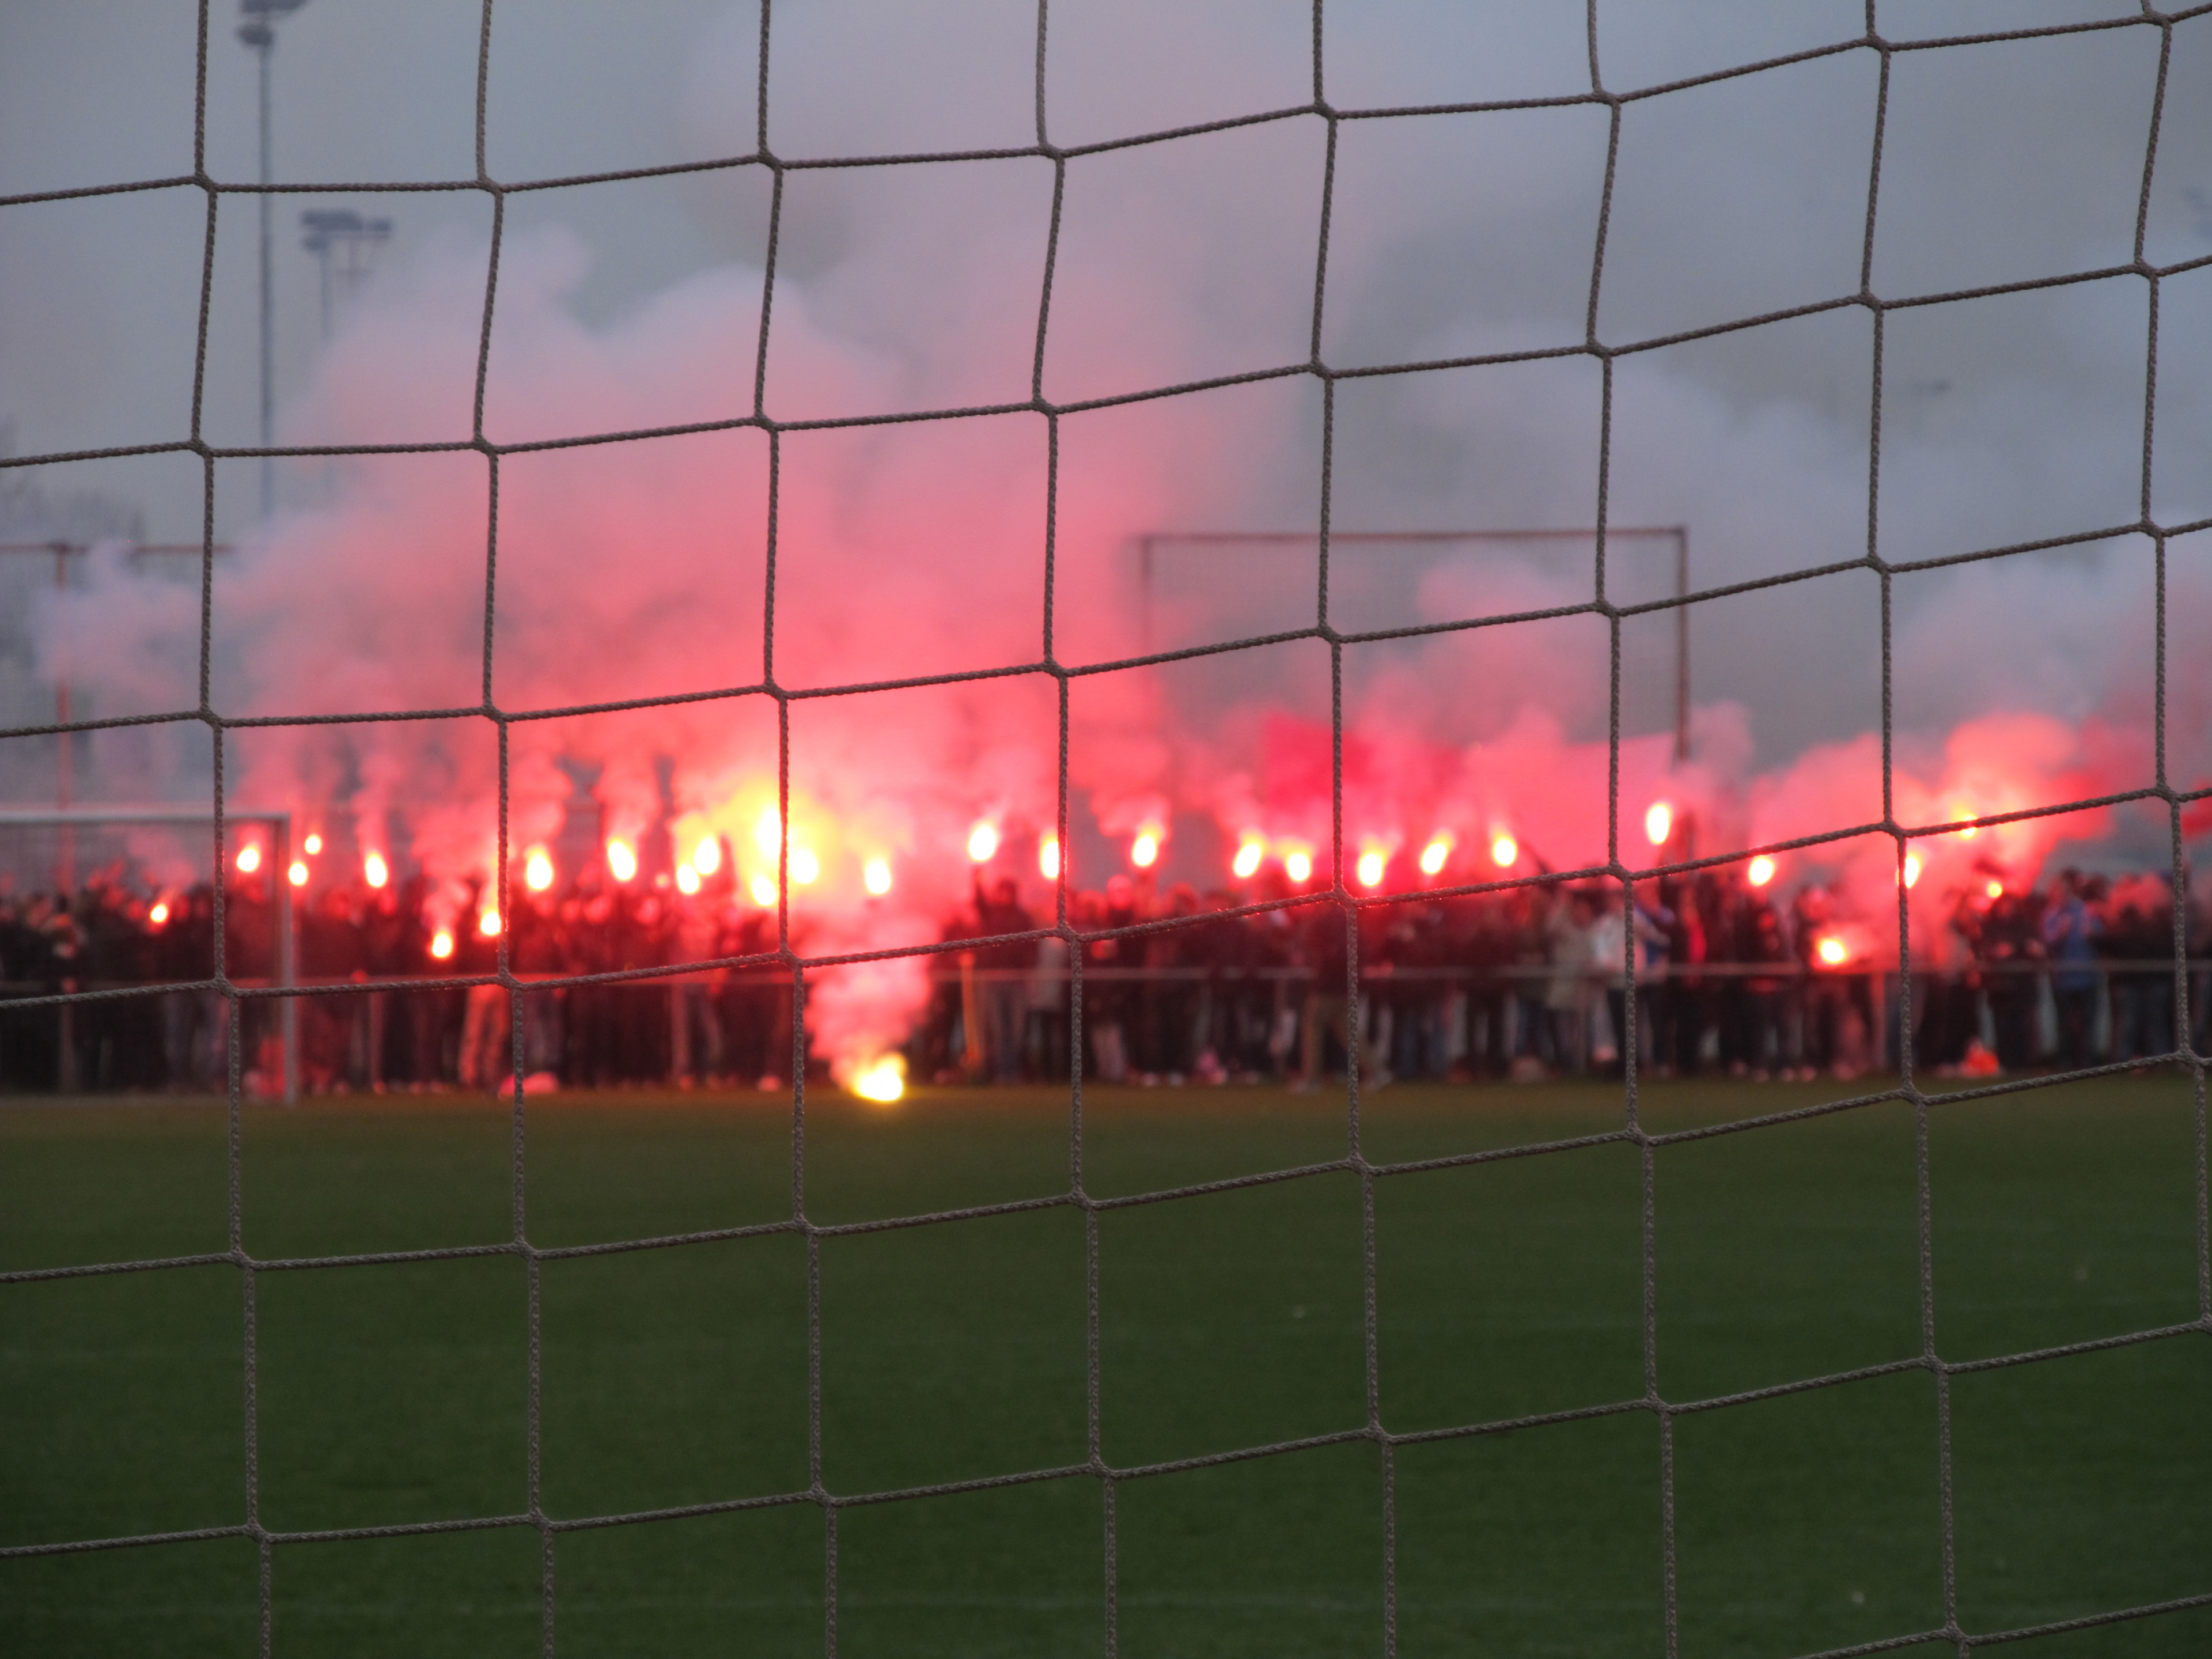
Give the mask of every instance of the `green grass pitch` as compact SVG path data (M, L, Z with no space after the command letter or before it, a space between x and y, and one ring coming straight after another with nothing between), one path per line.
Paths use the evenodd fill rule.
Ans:
M528 1277L519 1258L295 1268L257 1274L258 1519L285 1533L514 1515L530 1501ZM809 1488L809 1251L790 1233L548 1260L542 1266L542 1501L554 1517L613 1516ZM1085 1222L1066 1206L820 1239L820 1481L842 1497L1083 1464L1088 1456ZM1373 1212L1380 1420L1395 1435L1599 1407L1644 1397L1642 1154L1614 1144L1380 1177ZM1368 1419L1361 1181L1339 1170L1099 1212L1100 1451L1122 1470L1361 1428ZM1672 1443L1680 1654L1778 1657L1940 1628L1945 1615L1936 1379L1915 1369L1680 1415ZM2212 1341L2199 1331L1949 1378L1957 1613L1968 1632L1994 1632L2212 1592ZM1912 1358L1922 1346L1915 1115L1888 1103L1654 1151L1657 1389L1693 1402ZM2007 1355L2200 1320L2197 1113L2187 1080L2159 1077L1938 1105L1929 1118L1936 1345L1948 1362ZM246 1518L245 1298L235 1266L0 1284L0 1546L235 1525ZM1393 1448L1398 1653L1654 1656L1665 1653L1659 1423L1638 1409ZM1373 1656L1384 1651L1384 1453L1360 1439L1115 1483L1118 1651L1130 1656ZM835 1520L840 1655L1102 1656L1107 1601L1103 1483L1074 1476L840 1508ZM499 1243L514 1229L508 1113L451 1097L244 1113L243 1241L260 1260ZM560 1533L553 1552L562 1656L801 1655L824 1650L825 1515L807 1501ZM528 1237L556 1248L773 1222L792 1213L790 1111L767 1096L533 1098L527 1115ZM19 1104L0 1109L0 1271L227 1249L227 1119L220 1104ZM539 1534L507 1527L274 1547L274 1651L295 1656L525 1656L540 1652ZM1070 1124L1063 1095L922 1090L888 1113L825 1095L807 1113L805 1212L834 1225L1066 1193ZM0 1651L20 1656L249 1656L258 1640L259 1561L251 1540L229 1539L0 1560ZM1097 1198L1136 1194L1342 1158L1343 1101L1238 1090L1086 1091L1084 1182ZM1365 1104L1364 1151L1376 1162L1415 1161L1618 1129L1618 1086L1389 1090ZM2212 1652L2212 1611L2198 1608L2022 1644L2025 1659ZM1645 1127L1666 1133L1808 1103L1814 1089L1663 1083L1643 1090Z

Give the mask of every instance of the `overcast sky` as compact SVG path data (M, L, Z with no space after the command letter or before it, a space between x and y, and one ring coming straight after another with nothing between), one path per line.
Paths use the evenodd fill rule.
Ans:
M1583 337L1606 154L1606 114L1589 106L1345 123L1337 154L1322 356L1357 368L1577 343ZM1896 313L1888 321L1881 548L1923 557L2130 521L2139 513L2148 285L2123 278ZM2130 259L2160 42L2152 28L1900 54L1893 76L1872 284L1890 298L2096 269ZM1082 159L1070 167L1045 385L1054 398L1091 397L1303 360L1311 325L1325 125L1314 117ZM1880 62L1863 49L1632 104L1626 111L1597 328L1620 345L1856 290ZM1853 557L1866 550L1871 321L1850 308L1623 359L1614 389L1609 501L1615 522L1690 525L1701 585ZM816 325L887 369L868 383L897 408L1025 397L1050 204L1050 165L1026 160L793 175L787 194L782 276ZM191 187L0 210L0 420L17 455L178 439L187 433L206 200ZM751 148L758 12L720 0L500 0L489 46L487 165L503 181L706 159ZM1345 383L1337 400L1333 513L1344 529L1587 525L1595 513L1599 375L1588 356ZM1034 143L1035 5L792 0L775 11L769 143L793 158ZM1900 719L1939 723L2021 702L2074 718L2111 703L2148 612L2148 547L2130 540L1899 583ZM313 0L278 27L274 153L280 181L465 181L472 177L479 7L467 0ZM194 9L179 0L82 0L0 9L0 193L54 190L189 172L194 106ZM1304 103L1312 96L1310 9L1286 0L1054 0L1045 94L1050 137L1073 144ZM758 168L540 192L513 199L507 245L565 265L547 289L590 329L616 328L702 272L757 270L765 252L766 177ZM1370 1L1328 9L1325 91L1340 108L1583 94L1590 69L1578 8L1552 0ZM1711 610L1699 691L1751 704L1762 750L1783 754L1874 722L1875 583L1842 578ZM279 431L298 431L325 360L314 259L299 246L302 209L345 205L393 221L375 281L396 296L482 264L489 204L469 190L276 198ZM1854 3L1601 3L1597 58L1607 88L1626 91L1854 36L1863 19ZM2154 511L2172 522L2212 513L2212 270L2164 283ZM1218 405L1261 434L1185 521L1232 530L1311 526L1318 510L1319 389L1307 380ZM2212 16L2177 27L2144 252L2160 263L2212 254ZM254 441L254 203L224 198L215 257L204 428L219 444ZM155 539L198 534L199 466L169 456L43 467L34 483L52 501L94 490L137 514ZM222 180L254 176L253 62L219 4L209 49L207 167ZM1890 38L2135 15L2124 0L1932 0L1879 8ZM218 532L252 530L252 464L222 468ZM830 413L820 389L770 375L775 413ZM1218 627L1264 623L1264 593L1218 604ZM289 468L283 498L312 501L319 475Z

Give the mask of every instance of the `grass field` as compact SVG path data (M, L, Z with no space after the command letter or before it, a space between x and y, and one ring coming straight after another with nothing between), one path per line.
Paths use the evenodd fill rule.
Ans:
M259 1520L284 1533L512 1515L528 1506L528 1278L515 1256L258 1273ZM596 1516L804 1491L810 1483L808 1250L790 1233L545 1261L542 1278L542 1501L555 1517ZM1085 1218L1069 1206L820 1239L820 1480L843 1496L1079 1464L1089 1455ZM1645 1395L1640 1152L1620 1143L1386 1176L1375 1183L1377 1382L1382 1424L1395 1434L1606 1406ZM1339 1170L1099 1213L1099 1444L1117 1469L1358 1429L1368 1420L1361 1182ZM1680 1415L1673 1437L1681 1654L1790 1656L1941 1627L1944 1616L1936 1380L1917 1369ZM1656 1149L1656 1385L1668 1401L1699 1401L1914 1357L1922 1351L1915 1119L1894 1103ZM1950 1377L1958 1618L1969 1632L1997 1632L2212 1592L2212 1341L2203 1332ZM1991 1358L2199 1320L2197 1123L2186 1080L2144 1078L1937 1107L1929 1130L1936 1347L1947 1362ZM0 1546L234 1525L246 1519L245 1300L235 1266L0 1284ZM1640 1409L1394 1449L1397 1650L1407 1655L1662 1655L1661 1431ZM1379 1655L1383 1650L1384 1455L1364 1439L1116 1482L1118 1650L1130 1656ZM1106 1598L1102 1484L1085 1475L841 1509L836 1522L841 1654L1102 1655ZM241 1129L244 1245L259 1260L495 1243L513 1236L510 1121L503 1108L449 1098L246 1112ZM821 1653L825 1517L805 1503L561 1533L554 1552L562 1656ZM791 1214L791 1115L770 1097L592 1097L532 1100L527 1130L528 1237L549 1249L773 1222ZM0 1106L0 1272L227 1249L227 1119L219 1103ZM272 1628L280 1656L522 1656L540 1650L539 1534L508 1527L275 1547ZM1049 1092L922 1091L888 1114L827 1098L807 1115L805 1212L832 1225L1052 1195L1070 1180L1067 1103ZM233 1539L0 1560L0 1650L10 1655L250 1655L259 1626L257 1547ZM1341 1158L1344 1104L1269 1091L1087 1091L1084 1181L1094 1197L1130 1195ZM1619 1128L1617 1086L1390 1090L1366 1105L1364 1151L1379 1163L1513 1147ZM2212 1611L2197 1609L2025 1643L2029 1659L2212 1652ZM1649 1085L1644 1127L1667 1133L1811 1103L1813 1086Z

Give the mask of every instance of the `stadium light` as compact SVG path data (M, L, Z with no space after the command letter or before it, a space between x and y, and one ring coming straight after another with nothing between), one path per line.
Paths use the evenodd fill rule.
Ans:
M258 197L259 286L259 392L260 445L264 451L273 447L273 343L274 313L271 194L268 187L273 184L271 126L271 65L277 21L300 10L307 0L240 0L243 21L236 30L237 38L256 53L258 61L259 182L264 187ZM265 520L273 511L273 458L264 453L260 460L261 514Z

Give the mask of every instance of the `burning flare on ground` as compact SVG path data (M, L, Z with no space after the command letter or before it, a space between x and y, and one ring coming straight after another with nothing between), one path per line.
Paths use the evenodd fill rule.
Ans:
M878 1104L893 1104L902 1097L905 1084L905 1063L902 1057L892 1054L866 1063L855 1071L848 1086L854 1095Z

